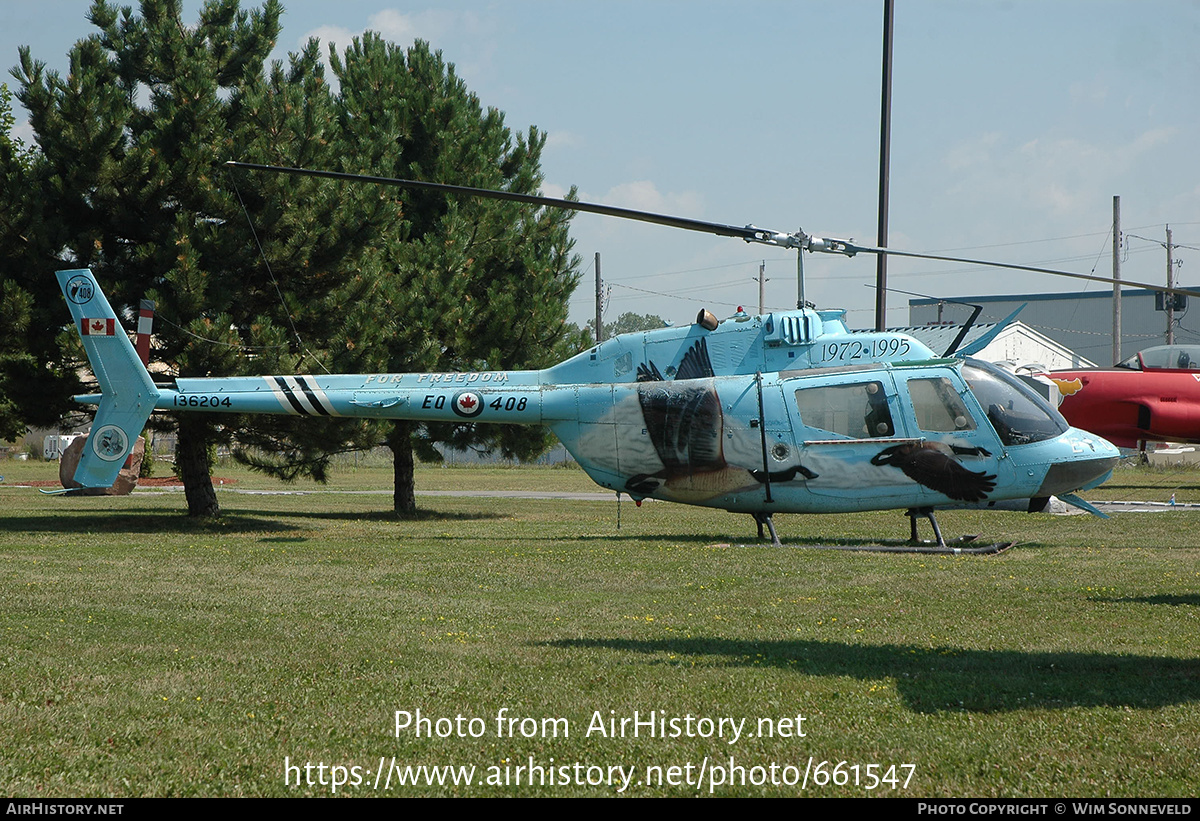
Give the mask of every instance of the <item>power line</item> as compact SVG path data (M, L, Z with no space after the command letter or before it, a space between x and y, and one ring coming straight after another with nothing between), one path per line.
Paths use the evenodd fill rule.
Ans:
M1039 243L1088 238L1102 235L1107 237L1108 232L1095 232L1090 233L1049 238L1027 240L1003 243L942 249L936 250L932 253L945 253L993 248L1012 247Z

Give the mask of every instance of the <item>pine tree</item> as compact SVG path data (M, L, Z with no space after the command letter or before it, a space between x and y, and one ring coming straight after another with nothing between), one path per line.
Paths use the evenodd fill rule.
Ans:
M401 218L388 227L369 260L377 280L378 330L370 349L380 372L496 370L546 366L575 348L566 324L567 302L579 278L568 229L571 214L514 203L451 197L431 191L383 191L400 205ZM343 133L342 170L534 194L543 182L539 163L546 136L535 128L513 134L496 108L485 108L441 55L421 40L404 50L368 32L330 62L342 89L337 100ZM395 458L395 510L406 513L415 509L412 473L414 449L425 460L441 458L431 444L437 441L458 449L498 450L507 457L535 455L549 445L549 434L541 429L451 424L421 425L399 422L385 436Z
M495 109L485 110L448 65L423 42L405 51L368 34L332 62L341 92L331 92L315 41L282 64L264 65L279 31L281 8L277 0L245 13L236 0L208 0L195 26L182 25L180 0L142 0L138 13L95 0L88 15L99 31L74 46L65 78L21 50L18 97L29 111L39 150L27 176L32 210L20 216L36 239L24 253L41 256L32 306L55 314L31 316L29 336L52 340L62 325L60 300L46 295L46 267L82 266L94 269L119 312L148 297L157 303L155 355L178 377L269 373L504 369L547 365L564 349L566 304L576 278L566 215L509 203L481 202L298 177L226 171L225 160L368 172L535 193L542 181L539 160L545 137L535 129L513 135ZM232 444L246 462L284 477L323 478L332 454L386 440L397 456L397 510L413 510L412 450L431 458L431 440L526 455L545 447L549 434L536 430L395 424L385 431L365 420L180 414L176 461L192 515L219 513L210 475L214 444ZM74 342L57 355L59 403L80 357Z
M31 175L47 228L46 247L67 249L69 264L95 269L115 305L132 306L145 296L157 302L156 355L178 376L234 375L337 367L339 328L328 320L331 309L355 283L343 277L343 262L365 242L361 204L375 208L362 193L315 180L256 180L239 190L221 164L232 156L253 159L282 150L298 162L329 163L336 121L316 42L268 73L263 66L278 34L281 6L274 0L248 14L234 0L209 0L194 27L182 25L179 0L142 0L139 16L97 0L88 15L99 30L71 49L69 75L62 77L21 49L19 97L29 111L41 153ZM192 515L215 515L220 510L209 478L214 444L285 439L289 420L182 415L178 423L177 464ZM308 425L302 450L310 454L319 438L331 452L356 433L347 426ZM300 469L320 476L328 457Z
M11 108L12 95L6 83L0 86L0 186L5 193L0 203L0 313L3 332L0 336L0 441L22 436L28 426L51 427L70 407L69 396L80 387L73 370L58 366L62 351L54 329L62 325L61 301L54 280L43 275L54 262L31 188L31 171L39 156L12 133L16 121Z
M624 312L613 322L604 324L605 339L622 334L648 330L660 329L670 324L657 315L648 314L640 315L633 312Z

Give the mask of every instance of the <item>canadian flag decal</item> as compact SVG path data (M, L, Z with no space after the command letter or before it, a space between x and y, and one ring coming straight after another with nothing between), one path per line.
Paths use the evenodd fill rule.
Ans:
M479 395L470 391L463 391L455 395L452 404L452 408L455 413L460 416L469 418L477 416L482 412L483 404Z
M81 335L88 336L111 336L115 335L115 319L111 318L85 318L81 319L80 323Z

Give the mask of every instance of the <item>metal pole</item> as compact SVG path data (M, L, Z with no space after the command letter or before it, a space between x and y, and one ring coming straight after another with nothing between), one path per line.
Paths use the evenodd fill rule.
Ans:
M1121 233L1120 222L1120 197L1115 195L1113 199L1112 258L1113 277L1115 281L1113 285L1112 353L1114 366L1122 360L1121 320L1120 263Z
M894 0L884 0L883 56L881 102L881 121L879 187L879 207L877 247L883 248L887 246L888 234L889 169L890 161L890 127L893 19ZM877 254L876 297L876 331L884 331L886 326L887 266L887 254Z
M1174 322L1174 307L1175 295L1169 292L1163 295L1166 306L1167 323L1166 340L1167 345L1174 344L1173 326ZM1167 224L1166 229L1167 271L1167 288L1174 288L1173 267L1173 254L1172 231Z
M601 261L600 252L595 252L595 298L596 302L595 307L595 336L597 343L603 341L604 336L602 318L602 310L603 296L601 272Z
M767 281L765 275L765 260L760 263L759 277L757 277L759 294L758 303L758 315L761 316L764 314L765 296L765 281Z

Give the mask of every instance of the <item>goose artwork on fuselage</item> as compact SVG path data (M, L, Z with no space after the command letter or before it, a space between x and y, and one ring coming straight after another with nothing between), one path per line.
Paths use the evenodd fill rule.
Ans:
M900 509L932 518L933 509L992 506L1004 500L1042 500L1054 494L1087 506L1071 494L1103 482L1117 461L1118 451L1104 439L1071 427L1034 392L998 368L966 357L940 358L915 339L892 333L849 334L840 311L796 310L718 322L705 311L693 325L617 336L545 370L423 374L291 375L219 378L180 378L156 386L125 333L85 334L86 323L121 323L89 270L59 271L58 278L102 392L75 399L98 406L93 436L74 477L84 487L110 487L130 447L153 411L283 414L549 426L597 484L640 500L653 498L746 513L775 531L770 517L776 512L823 513Z

